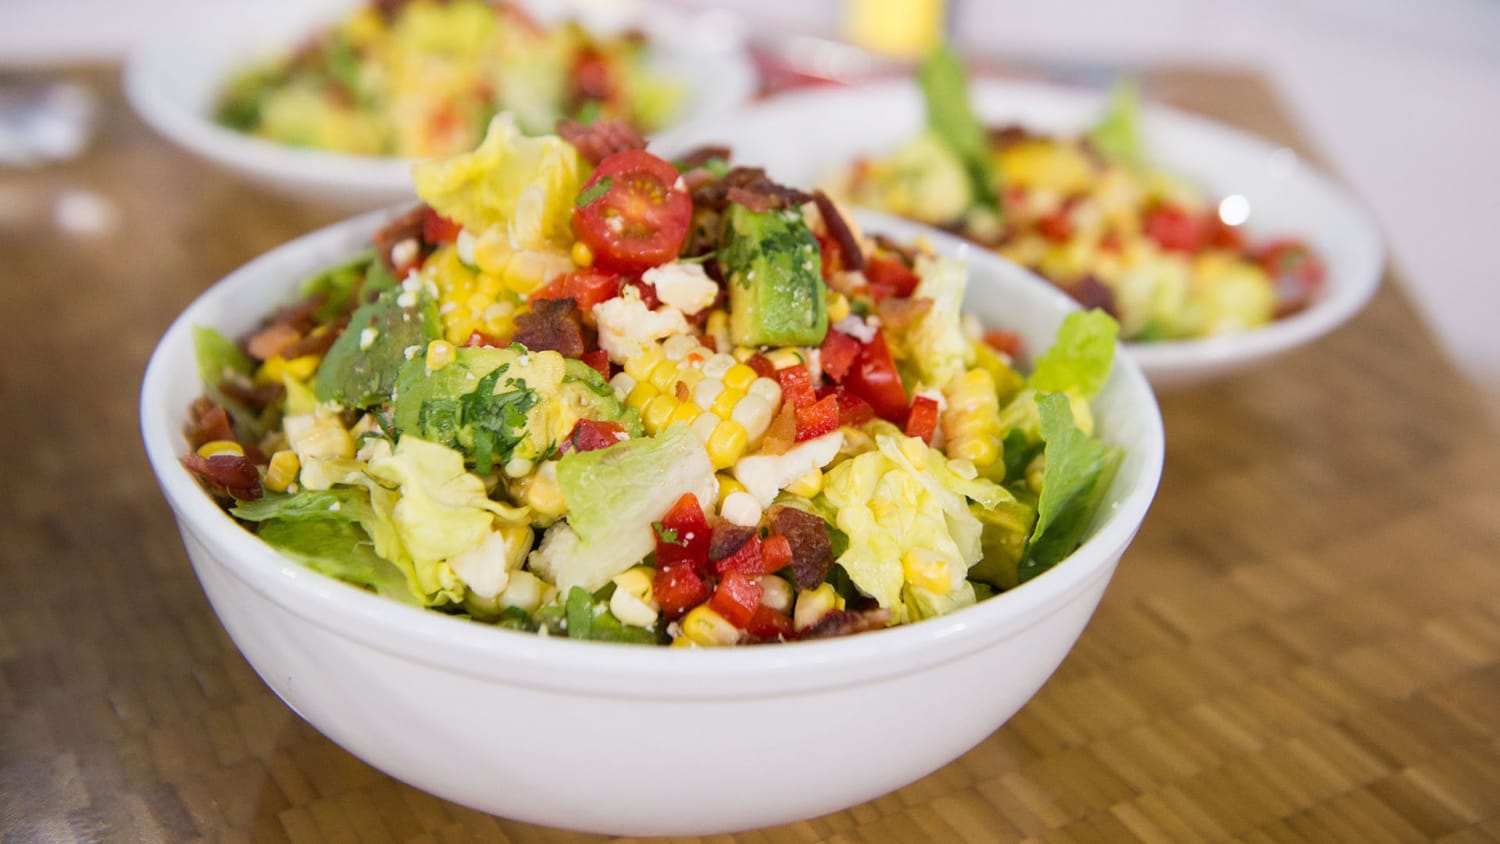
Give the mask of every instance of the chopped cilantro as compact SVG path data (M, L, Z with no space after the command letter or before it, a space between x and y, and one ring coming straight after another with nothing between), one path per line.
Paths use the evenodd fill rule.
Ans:
M611 190L613 186L613 179L608 176L604 176L596 182L582 190L575 201L576 208L585 208L599 199Z

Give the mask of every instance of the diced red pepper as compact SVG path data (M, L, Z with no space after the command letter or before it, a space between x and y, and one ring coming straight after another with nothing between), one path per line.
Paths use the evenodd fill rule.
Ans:
M992 348L1015 358L1019 356L1023 347L1022 337L1018 332L1001 330L989 330L983 336L984 342Z
M753 618L756 608L760 606L764 591L753 575L748 575L736 570L730 570L721 577L718 585L708 605L736 627L744 629Z
M710 595L709 587L692 565L683 564L668 566L658 564L652 581L652 595L668 621L677 620L690 609L704 602Z
M829 396L803 407L796 407L796 428L795 441L800 442L818 437L838 429L840 416L838 399L834 396Z
M766 572L775 572L791 564L793 559L793 552L789 541L785 536L778 534L771 534L762 543L762 556Z
M461 228L459 224L441 215L429 206L424 206L422 218L422 240L429 244L450 243L455 241Z
M874 410L870 403L848 389L840 387L832 394L837 398L839 405L839 425L844 426L858 426L873 419L875 415Z
M530 294L529 300L572 298L582 314L590 315L594 306L618 295L621 288L620 277L615 273L594 269L585 269L559 275L546 285Z
M606 448L629 437L623 426L617 422L586 419L580 419L560 447L560 453L567 453L571 451L584 452Z
M721 575L731 571L753 576L757 576L768 573L762 550L762 542L757 531L737 550L732 554L716 562L715 567Z
M787 614L763 604L756 608L745 628L746 632L759 640L791 639L795 633L792 619Z
M904 431L907 436L914 436L922 439L930 446L938 424L939 410L937 402L929 396L919 396L915 397L911 405Z
M860 345L856 339L839 331L829 329L820 348L820 360L823 373L836 382L841 382L859 355Z
M804 365L799 364L775 370L775 377L781 387L783 399L799 410L815 403L817 399L813 389L810 372Z
M1245 250L1245 242L1244 235L1239 227L1229 225L1223 221L1216 209L1210 209L1204 216L1202 222L1202 244L1207 247L1239 253Z
M755 353L745 361L745 364L755 371L759 377L776 378L776 367L767 357L759 353Z
M467 347L505 347L509 345L508 341L480 331L473 331L463 345Z
M1201 220L1183 209L1173 205L1161 205L1146 212L1143 227L1146 235L1157 242L1163 249L1174 251L1191 252L1199 248L1203 233Z
M611 377L610 364L607 351L601 349L597 349L593 351L584 353L579 359L600 373L602 377L607 380Z
M1100 238L1099 247L1101 251L1116 253L1120 251L1123 246L1123 239L1118 230L1111 229Z
M906 418L908 405L907 396L881 331L877 333L870 343L863 345L854 367L846 376L845 385L860 397L870 404L876 415L895 424L902 424Z
M1060 208L1052 213L1040 218L1036 223L1038 231L1044 238L1053 243L1061 243L1066 241L1072 236L1074 228L1065 208Z
M656 531L656 557L658 566L689 564L699 571L707 571L712 532L695 494L687 493L680 497L670 510L664 515Z
M864 273L878 299L881 294L902 297L910 297L921 279L915 271L905 265L900 259L881 255L866 257Z

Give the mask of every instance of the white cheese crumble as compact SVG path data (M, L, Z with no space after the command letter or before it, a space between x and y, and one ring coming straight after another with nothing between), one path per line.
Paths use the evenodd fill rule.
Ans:
M647 308L634 287L627 287L621 295L594 306L593 311L599 330L599 346L607 352L610 361L621 364L642 353L650 343L671 335L688 333L690 328L682 313L674 308L666 307L653 311Z
M392 264L397 267L405 266L414 262L417 257L419 246L415 239L408 237L395 244L391 249L390 255Z
M361 332L359 336L359 346L362 351L368 350L374 343L379 335L379 331L372 327L366 327Z
M647 270L642 276L642 280L653 285L661 302L686 314L694 314L712 305L717 296L719 287L706 273L700 264L675 262Z
M833 327L837 330L852 337L862 343L870 343L874 338L879 328L879 321L875 318L866 319L852 314L838 321Z

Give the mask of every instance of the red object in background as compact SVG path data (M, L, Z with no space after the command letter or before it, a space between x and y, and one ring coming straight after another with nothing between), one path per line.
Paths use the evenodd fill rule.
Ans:
M1176 206L1170 205L1161 205L1147 211L1143 225L1145 234L1165 249L1173 251L1190 252L1198 249L1203 237L1203 224L1201 219Z
M854 367L846 376L845 385L851 390L870 404L877 416L899 425L904 423L908 407L907 397L882 333L877 331L872 341L862 347Z
M595 265L602 269L634 274L675 259L685 242L692 214L692 201L674 165L644 150L628 150L611 154L603 160L580 192L579 199L582 204L574 209L571 226L575 234L593 253Z
M920 438L930 445L937 429L939 414L938 403L929 396L918 396L913 399L905 425L904 432L907 436L914 436Z
M439 214L429 206L424 206L422 222L422 240L429 244L450 243L455 241L461 227L455 222Z
M1019 332L1000 330L989 330L983 336L984 342L992 348L1008 355L1013 358L1018 358L1023 350L1023 340Z

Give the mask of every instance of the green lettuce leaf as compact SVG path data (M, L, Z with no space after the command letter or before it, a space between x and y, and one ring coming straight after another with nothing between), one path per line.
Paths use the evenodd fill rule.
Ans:
M1052 393L1041 398L1038 403L1046 462L1036 524L1017 572L1018 582L1024 582L1049 569L1076 549L1120 462L1121 452L1087 436L1075 425L1069 400L1064 394Z
M1070 313L1064 320L1051 347L1040 357L1026 385L1040 393L1060 391L1074 392L1084 398L1091 398L1099 392L1108 377L1112 365L1119 326L1112 317L1100 310Z
M985 129L970 106L965 72L961 60L952 49L944 45L932 53L917 69L917 78L926 102L928 126L950 146L963 162L975 202L979 206L999 212L998 176L991 162Z

